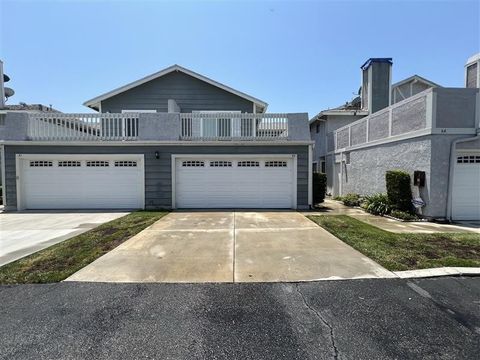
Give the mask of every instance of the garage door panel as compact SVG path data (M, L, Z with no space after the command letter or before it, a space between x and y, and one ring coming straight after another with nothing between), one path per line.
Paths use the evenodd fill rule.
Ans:
M293 190L294 178L293 162L292 157L278 159L288 166L274 167L271 163L269 168L265 162L275 160L262 157L235 157L209 158L207 154L204 158L178 158L175 165L176 173L176 196L176 208L188 208L193 207L206 208L290 208L294 206ZM200 161L205 166L193 166L194 161Z
M480 220L480 163L475 161L476 157L465 159L465 154L460 154L457 157L454 170L452 197L452 219L457 220Z
M53 155L38 156L52 162L52 166L33 166L28 158L22 160L22 173L20 178L21 186L21 197L24 209L105 209L120 208L125 209L142 208L144 196L143 185L143 161L141 156L116 157L111 155L105 156L86 155L81 157L72 154L71 159L81 164L78 166L61 166L69 157L64 155L57 160ZM96 159L103 164L108 163L108 166L87 166L87 162Z

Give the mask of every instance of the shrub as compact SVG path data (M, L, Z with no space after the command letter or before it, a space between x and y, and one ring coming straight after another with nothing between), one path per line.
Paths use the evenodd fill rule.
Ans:
M388 198L386 194L378 193L380 194L376 194L369 196L365 196L362 206L366 211L375 215L384 215L389 213L391 209Z
M338 195L336 197L335 195L332 199L336 201L342 201L343 199L343 197Z
M313 176L313 200L314 204L317 204L323 202L325 198L326 193L327 181L326 174L322 173L314 173Z
M361 204L362 200L360 195L355 193L349 193L342 197L342 201L344 205L349 206L358 206Z
M411 201L412 197L410 175L404 171L398 170L392 170L386 172L386 185L388 200L392 208L402 211L407 212L412 212L412 205Z
M392 216L398 219L409 221L418 220L418 216L415 215L411 213L398 210L392 210L390 214Z

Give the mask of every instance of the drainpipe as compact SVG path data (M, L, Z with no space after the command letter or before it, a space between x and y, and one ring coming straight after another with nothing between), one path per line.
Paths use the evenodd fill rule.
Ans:
M343 150L340 154L340 173L339 188L339 196L343 196L343 185L344 171L343 167L344 157L344 153Z
M309 208L313 208L313 183L312 164L312 149L313 145L311 143L308 147L308 204Z
M452 219L452 191L454 172L455 165L456 161L455 162L456 156L455 157L456 149L456 145L459 143L467 142L475 140L479 137L479 133L477 129L477 136L473 137L458 139L452 142L449 161L449 173L447 187L447 199L446 210L447 218L451 223Z
M2 197L4 209L8 208L7 207L6 198L6 189L5 182L6 184L5 175L5 145L2 144L0 147L0 154L1 158L0 163L0 168L2 184Z

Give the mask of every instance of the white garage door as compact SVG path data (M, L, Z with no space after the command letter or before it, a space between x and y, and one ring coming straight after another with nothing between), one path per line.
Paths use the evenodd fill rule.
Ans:
M19 186L19 209L131 209L144 207L144 176L143 155L19 155L19 162L20 170L18 182Z
M175 158L175 207L180 208L296 208L296 193L295 162L293 156L285 157L239 157L235 156L215 157L188 157Z
M458 154L456 160L454 171L452 199L452 219L457 220L480 220L480 153L474 154Z

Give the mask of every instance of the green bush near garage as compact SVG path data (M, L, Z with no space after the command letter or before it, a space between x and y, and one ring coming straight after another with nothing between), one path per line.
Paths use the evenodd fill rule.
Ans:
M326 193L327 183L327 179L326 174L322 173L313 173L313 203L316 204L321 203L324 201Z
M373 195L365 196L362 204L362 208L371 214L378 215L382 216L390 213L391 209L389 201L387 194L379 193Z
M362 202L362 198L359 194L353 193L349 193L341 197L341 201L342 201L344 205L352 207L356 206L360 206L361 202Z
M411 202L412 198L411 184L411 180L410 176L407 172L400 170L391 170L387 171L385 176L387 193L388 201L390 205L393 209L399 210L405 212L413 212L413 207Z

